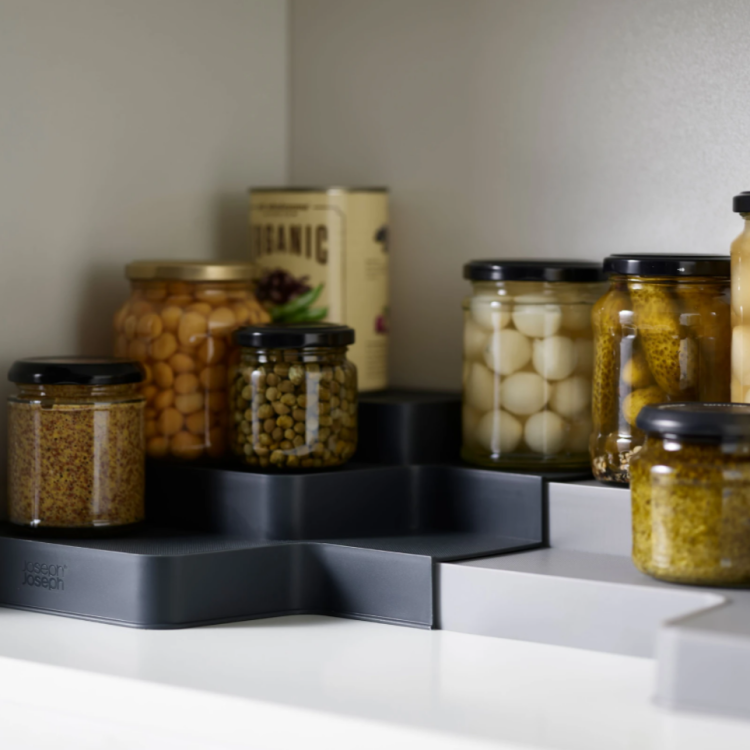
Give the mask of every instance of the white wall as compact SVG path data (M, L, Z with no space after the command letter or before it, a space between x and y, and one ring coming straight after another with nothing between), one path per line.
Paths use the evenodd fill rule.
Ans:
M13 359L29 355L110 352L110 315L127 294L123 265L138 257L201 258L243 256L247 242L246 187L254 183L282 183L286 180L287 118L287 10L285 0L0 0L0 343L0 383ZM5 416L0 421L0 457L5 458Z
M460 302L469 287L461 278L462 262L479 257L559 257L598 259L611 252L727 252L730 238L740 231L740 222L731 212L731 195L750 186L750 2L743 0L348 0L292 0L292 90L291 175L295 183L389 184L392 188L392 377L397 385L458 387L460 368Z

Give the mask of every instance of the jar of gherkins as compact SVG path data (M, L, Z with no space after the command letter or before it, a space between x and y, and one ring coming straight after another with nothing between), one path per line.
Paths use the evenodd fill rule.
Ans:
M245 463L253 467L283 470L323 469L342 465L353 456L357 443L357 412L358 396L356 367L346 358L347 347L354 342L354 330L346 326L326 323L278 324L245 327L236 332L234 339L240 348L240 362L231 368L229 394L231 414L230 443L235 454Z
M464 265L464 277L472 282L472 294L464 302L463 427L462 457L471 463L492 468L585 469L590 465L588 450L591 431L591 403L593 359L591 308L606 289L601 263L546 260L477 260Z
M626 484L630 481L630 461L643 445L644 435L635 422L643 406L667 402L724 402L730 400L731 341L730 318L730 260L728 256L710 255L612 255L605 260L604 269L610 276L610 290L595 304L592 315L595 352L593 391L593 426L591 453L594 476L601 481Z
M750 404L710 404L684 403L644 407L637 419L637 426L645 436L644 446L632 462L633 560L641 571L663 580L691 584L750 586Z

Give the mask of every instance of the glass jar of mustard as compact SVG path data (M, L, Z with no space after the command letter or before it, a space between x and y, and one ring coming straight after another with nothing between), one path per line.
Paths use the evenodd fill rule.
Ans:
M240 362L230 371L231 445L234 453L250 466L279 469L317 469L338 466L348 461L355 452L357 443L357 412L358 396L356 367L346 359L347 347L354 342L354 330L346 326L324 323L307 323L244 327L235 334L235 341L240 347Z
M215 458L224 455L227 435L227 370L236 352L232 344L231 334L242 325L267 322L271 317L253 295L254 265L249 263L143 261L131 263L125 270L132 287L131 297L115 315L115 354L142 362L147 372L143 392L147 399L145 431L147 456L155 458L169 456L191 460L205 455Z
M17 393L9 397L8 467L9 511L11 523L39 532L97 533L123 530L144 520L144 415L145 399L141 393L143 371L139 363L110 359L72 358L39 358L16 361L10 369L8 379L17 385Z
M644 447L631 461L631 480L633 523L633 560L640 570L659 579L681 583L730 586L750 586L750 405L683 403L644 407L637 419L637 426L645 435Z
M730 401L730 262L728 256L708 255L612 255L605 260L604 270L610 275L610 289L594 307L593 316L595 355L593 399L594 432L591 447L593 474L599 481L628 484L630 459L642 448L643 436L635 421L643 406L665 402L707 401L720 402Z
M469 262L464 268L464 277L472 281L472 295L464 301L463 434L462 458L474 464L495 468L579 469L589 467L589 442L591 431L591 381L593 365L591 307L606 289L600 263L564 261L484 260Z

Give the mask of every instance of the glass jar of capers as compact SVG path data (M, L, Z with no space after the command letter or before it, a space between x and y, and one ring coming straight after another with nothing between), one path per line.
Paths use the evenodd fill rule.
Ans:
M230 370L230 392L231 416L230 441L233 452L247 464L254 467L287 470L319 469L338 466L348 461L355 452L357 443L357 374L355 366L346 359L347 347L354 342L354 330L346 326L324 323L249 326L237 331L234 338L240 349L240 362Z
M613 255L605 259L604 269L610 276L610 289L593 307L592 318L594 336L593 425L591 452L593 474L599 481L626 484L630 482L630 460L642 449L644 435L635 422L643 406L666 402L725 402L730 400L731 339L730 318L730 256L708 255L654 255Z
M643 407L637 418L637 426L646 435L644 447L631 462L633 562L643 572L663 580L689 584L750 586L750 404L677 403Z

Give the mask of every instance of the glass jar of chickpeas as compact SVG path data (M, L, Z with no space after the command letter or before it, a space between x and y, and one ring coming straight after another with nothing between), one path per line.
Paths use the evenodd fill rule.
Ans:
M464 302L463 442L462 456L467 462L491 468L510 469L580 470L589 466L588 448L591 431L591 384L593 365L591 308L606 288L600 263L545 260L476 260L464 266L464 277L472 282L472 294Z
M354 330L346 326L324 323L282 324L242 328L234 336L240 347L240 361L230 371L231 445L234 453L250 466L286 470L318 469L338 466L348 461L357 449L357 369L346 357L347 347L354 342Z
M205 456L216 458L224 454L227 443L227 370L237 355L231 336L239 326L268 322L271 317L253 295L254 265L249 263L141 261L129 264L125 272L132 285L131 297L114 316L115 355L140 361L147 372L142 391L147 401L145 414L146 452L152 458L173 457L190 460Z

